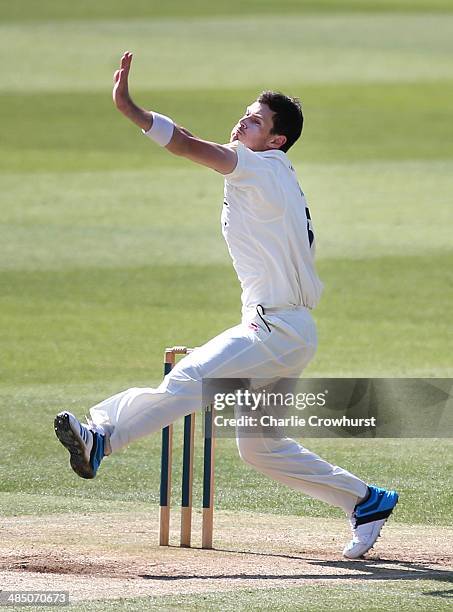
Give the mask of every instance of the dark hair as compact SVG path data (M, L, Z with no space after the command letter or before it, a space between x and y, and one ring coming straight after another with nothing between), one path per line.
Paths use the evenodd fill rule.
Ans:
M302 133L303 123L303 115L300 100L297 98L291 98L279 92L267 91L263 91L258 98L258 102L266 105L275 113L273 117L273 128L270 133L286 136L287 141L279 148L285 152L296 142Z

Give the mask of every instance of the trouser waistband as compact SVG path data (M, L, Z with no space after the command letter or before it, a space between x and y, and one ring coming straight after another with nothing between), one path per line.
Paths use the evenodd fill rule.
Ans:
M308 308L302 305L292 306L270 307L263 307L261 304L256 307L262 309L263 314L273 314L281 312L292 311L305 310Z

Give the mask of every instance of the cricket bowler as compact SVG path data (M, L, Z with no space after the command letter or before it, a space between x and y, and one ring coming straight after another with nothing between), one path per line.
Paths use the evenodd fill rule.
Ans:
M267 90L248 106L244 114L232 129L229 144L219 144L198 138L166 116L140 108L131 99L128 85L132 54L126 51L114 76L113 100L118 110L141 129L143 134L171 153L216 171L224 177L224 201L221 219L222 232L242 289L242 323L225 331L184 357L156 388L131 388L105 400L90 409L90 420L86 426L69 412L60 412L55 419L55 434L69 452L72 469L82 478L94 478L104 456L114 453L141 437L149 435L202 407L202 378L276 379L298 378L315 354L317 343L316 329L311 313L320 299L322 287L314 266L315 235L307 203L286 153L302 134L303 116L299 100ZM343 468L332 465L290 438L245 437L236 435L240 457L256 470L300 492L343 509L350 521L353 536L342 552L349 559L359 558L374 545L386 520L397 504L399 494L366 483Z

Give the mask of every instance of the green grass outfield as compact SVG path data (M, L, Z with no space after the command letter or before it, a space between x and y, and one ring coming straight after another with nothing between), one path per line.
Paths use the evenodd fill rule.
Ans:
M314 376L453 376L453 245L451 240L453 177L453 6L442 0L227 2L61 2L25 0L0 6L0 51L3 59L0 83L0 245L0 425L0 509L4 516L82 512L132 512L157 505L159 437L154 436L109 459L95 482L79 481L66 467L67 459L52 432L52 416L63 407L83 415L91 404L120 389L157 383L161 374L163 346L177 344L198 345L239 320L239 288L221 237L219 219L222 202L222 179L214 173L170 156L146 140L114 110L110 95L112 73L124 49L136 52L130 85L140 103L165 113L204 138L225 141L236 119L263 88L281 89L302 98L306 120L303 139L289 152L309 201L317 237L319 271L326 289L316 315L320 342L318 353L306 374ZM394 523L451 525L453 456L451 441L425 440L317 440L306 446L373 482L398 488L403 495ZM342 610L366 591L370 609L446 609L445 582L388 583L385 595L375 584L280 590L236 591L233 599L223 594L131 601L121 609L148 607L199 609L273 609ZM327 517L341 515L335 510L276 485L241 465L233 441L220 441L217 504L220 509ZM94 603L77 609L98 609Z
M447 610L442 598L448 597L448 592L439 584L434 585L428 581L419 580L416 584L402 585L396 581L387 583L384 588L380 585L359 585L321 586L312 585L299 589L292 588L235 591L235 601L225 593L213 593L201 596L172 596L140 598L130 600L124 599L114 602L87 603L83 607L84 612L147 610L164 610L169 612L176 609L191 611L207 610L211 612L215 612L219 610L233 612L237 610L259 612L264 610L281 612L301 610L312 612L324 612L328 610L343 612L362 609L368 612L380 612L384 610L394 610L396 605L403 612ZM425 600L420 597L420 592L424 592ZM73 610L73 605L66 609ZM366 604L361 608L361 602ZM326 607L326 600L330 603Z

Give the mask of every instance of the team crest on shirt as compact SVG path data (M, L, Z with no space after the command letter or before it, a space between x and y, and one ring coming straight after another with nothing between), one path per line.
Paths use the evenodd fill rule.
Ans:
M260 331L260 327L255 323L254 322L250 322L248 325L249 329L250 329L256 333L258 333Z

